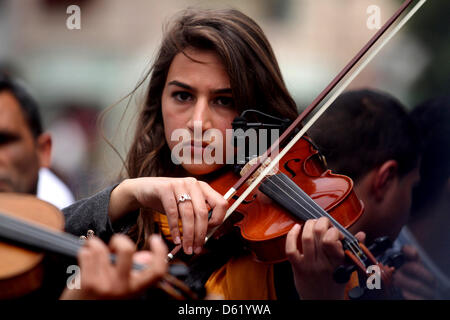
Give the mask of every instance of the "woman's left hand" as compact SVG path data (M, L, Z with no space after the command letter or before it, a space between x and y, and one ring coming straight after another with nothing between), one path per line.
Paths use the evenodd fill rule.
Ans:
M300 233L302 228L297 224L291 229L287 236L286 243L286 255L292 266L296 288L299 295L302 299L345 299L345 284L339 284L334 281L333 276L333 272L338 266L344 262L345 255L341 241L344 236L333 226L328 218L323 217L317 220L313 219L305 222L301 236ZM362 239L362 234L357 236Z

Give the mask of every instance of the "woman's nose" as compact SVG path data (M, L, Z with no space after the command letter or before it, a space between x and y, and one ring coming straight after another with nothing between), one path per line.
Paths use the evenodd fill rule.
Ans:
M212 118L211 110L209 104L208 99L204 98L199 98L193 107L191 116L189 120L188 127L189 129L194 130L194 126L198 130L200 127L203 132L211 128L212 128L212 121L211 116Z

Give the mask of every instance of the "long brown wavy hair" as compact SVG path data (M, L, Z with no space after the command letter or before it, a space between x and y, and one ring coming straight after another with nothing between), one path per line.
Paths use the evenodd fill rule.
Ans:
M145 102L138 117L134 140L126 158L125 167L130 178L153 176L181 176L181 168L171 162L170 150L165 139L161 106L162 95L170 65L177 54L184 53L185 48L194 48L202 50L213 50L220 57L228 73L235 107L238 113L250 108L259 110L280 117L294 119L297 115L297 108L285 85L272 48L262 30L253 20L241 12L233 9L213 10L188 9L182 12L166 27L164 37L154 63L149 72L150 80ZM128 233L136 242L138 247L145 247L147 238L153 231L152 213L141 211L136 224Z

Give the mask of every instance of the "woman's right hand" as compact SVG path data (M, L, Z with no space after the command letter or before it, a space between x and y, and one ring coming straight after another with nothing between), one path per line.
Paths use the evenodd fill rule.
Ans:
M166 214L171 234L175 244L182 244L186 254L201 253L208 227L213 227L218 225L223 221L228 205L226 200L206 183L190 177L184 178L143 177L144 178L128 179L123 181L112 191L109 206L109 214L111 221L117 220L129 212L142 208L149 208ZM182 194L187 194L193 199L177 203L179 198ZM183 232L182 241L178 225L179 218L181 219ZM213 210L210 220L208 222L208 206Z

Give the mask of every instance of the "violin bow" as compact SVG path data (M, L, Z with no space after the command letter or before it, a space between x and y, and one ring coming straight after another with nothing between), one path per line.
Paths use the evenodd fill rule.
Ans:
M224 221L231 215L242 202L273 169L277 165L280 160L310 128L348 86L375 57L381 50L399 31L415 14L425 3L428 0L420 0L398 23L386 36L376 48L363 59L366 54L407 9L414 0L405 0L400 7L394 14L366 44L350 61L329 84L313 101L292 123L283 133L248 170L227 192L224 196L224 200L229 200L266 161L275 150L278 150L280 145L287 141L290 135L300 126L302 121L327 97L348 74L349 76L336 90L333 94L318 110L293 138L289 142L270 162L239 197L229 208L225 214ZM169 260L173 259L176 253L181 249L181 245L177 245L168 256ZM220 226L219 225L208 232L205 242L211 237ZM350 76L349 72L361 61L359 65Z

